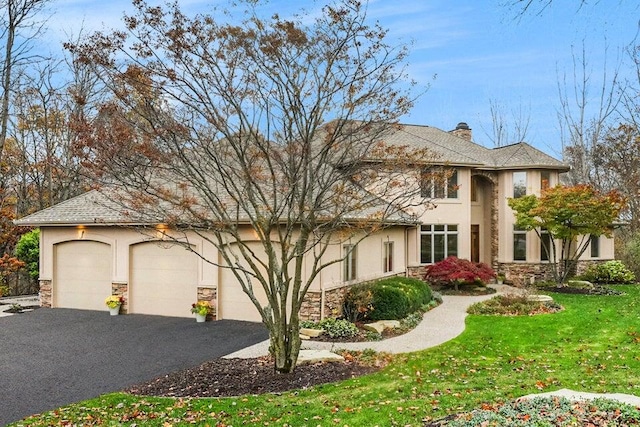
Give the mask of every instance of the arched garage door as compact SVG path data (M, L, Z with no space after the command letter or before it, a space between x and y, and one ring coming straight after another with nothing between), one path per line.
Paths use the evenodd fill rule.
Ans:
M233 273L230 269L221 267L219 270L219 284L218 291L219 319L225 319L242 320L258 322L262 320L256 308L244 291ZM265 304L267 300L263 290L259 282L255 281L254 288L254 292L258 296L258 300ZM249 245L252 251L257 254L264 254L264 250L259 242L251 242ZM222 258L219 263L224 264ZM235 244L230 246L234 248Z
M192 317L191 306L197 299L197 289L198 277L197 270L198 260L197 256L180 245L151 242L147 242L130 246L129 312L133 313L183 317Z
M103 300L111 293L112 263L112 253L110 245L94 241L72 241L55 244L54 251L53 307L98 310L107 310Z

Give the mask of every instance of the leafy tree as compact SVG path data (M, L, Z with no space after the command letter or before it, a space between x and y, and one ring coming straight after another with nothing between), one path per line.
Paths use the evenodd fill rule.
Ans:
M31 278L33 279L37 279L39 275L39 245L40 233L39 229L35 229L22 235L15 248L15 254L17 259L24 263Z
M613 223L617 220L625 202L618 192L614 191L603 194L589 185L579 185L568 187L558 185L543 191L540 196L530 195L508 200L509 206L514 210L516 217L515 225L526 230L534 230L541 240L541 231L545 230L554 244L543 245L549 259L553 277L560 288L574 269L580 257L588 247L591 236L611 236Z
M300 347L298 314L308 288L325 267L343 261L329 250L350 239L354 245L371 233L406 219L405 209L422 209L430 203L419 195L420 169L434 157L424 150L385 144L385 137L412 105L411 86L403 71L406 48L391 46L385 41L386 30L366 23L366 9L359 1L346 0L311 16L259 18L254 1L247 2L244 21L218 22L227 15L185 17L177 3L164 7L152 7L141 1L135 1L136 15L125 17L127 32L95 33L82 43L67 45L83 64L93 67L113 94L110 102L103 104L98 118L88 126L78 150L83 152L97 179L103 179L102 193L114 203L122 205L135 223L168 224L164 237L180 243L194 232L217 248L220 257L198 252L205 261L230 270L257 309L270 333L270 347L277 372L290 372L295 368ZM266 294L266 306L258 298L258 289Z
M485 283L496 277L495 272L486 263L476 263L465 259L461 259L454 256L450 256L443 260L429 266L426 271L425 276L425 280L432 283L454 285L456 292L461 284Z

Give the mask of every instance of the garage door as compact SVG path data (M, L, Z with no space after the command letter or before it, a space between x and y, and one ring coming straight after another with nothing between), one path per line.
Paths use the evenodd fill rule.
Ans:
M112 258L111 246L100 242L90 241L73 241L55 244L54 251L53 307L99 310L106 310L104 299L111 294Z
M262 320L256 308L244 291L231 270L227 268L219 268L220 274L218 294L219 304L219 319L228 319L252 321L260 322ZM266 297L260 284L256 281L254 285L254 291L264 306L266 303ZM250 243L251 249L256 253L264 253L260 243Z
M129 308L131 313L184 317L193 317L190 311L191 305L197 298L197 290L198 276L197 271L198 259L196 255L179 245L161 243L148 242L130 246L130 257Z

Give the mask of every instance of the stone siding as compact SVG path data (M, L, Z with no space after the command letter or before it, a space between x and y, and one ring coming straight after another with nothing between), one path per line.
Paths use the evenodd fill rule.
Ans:
M52 308L52 280L39 280L39 287L40 307Z
M305 295L299 313L299 317L301 321L306 320L313 321L315 322L321 320L321 315L322 293L318 291L308 291Z
M539 281L552 280L552 271L550 263L500 263L498 272L505 274L507 282L516 286L524 286L530 284L532 280ZM584 273L589 266L603 263L609 260L578 260L576 267L576 275L580 275Z
M197 301L208 301L213 309L212 313L208 314L206 320L217 320L217 306L218 308L217 288L218 287L214 286L209 287L197 287Z

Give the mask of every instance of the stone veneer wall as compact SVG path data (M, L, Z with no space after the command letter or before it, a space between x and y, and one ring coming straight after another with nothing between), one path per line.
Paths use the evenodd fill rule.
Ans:
M319 321L322 320L322 291L308 291L305 296L299 314L301 320ZM336 318L342 316L342 302L345 294L351 285L347 285L325 291L324 306L324 317L332 317Z
M52 307L52 280L39 280L39 288L40 306L50 308Z
M128 283L112 283L111 287L111 291L112 295L120 296L124 298L124 302L120 309L120 314L128 314L128 304L129 300L128 295Z
M552 280L551 263L500 263L498 272L504 273L507 281L516 286L523 286L531 283L532 277L534 281ZM580 275L584 273L589 266L603 263L609 260L578 260L576 267L576 275Z
M217 320L217 286L212 286L210 287L197 287L197 301L208 301L213 309L213 312L208 315L207 316L206 320Z

